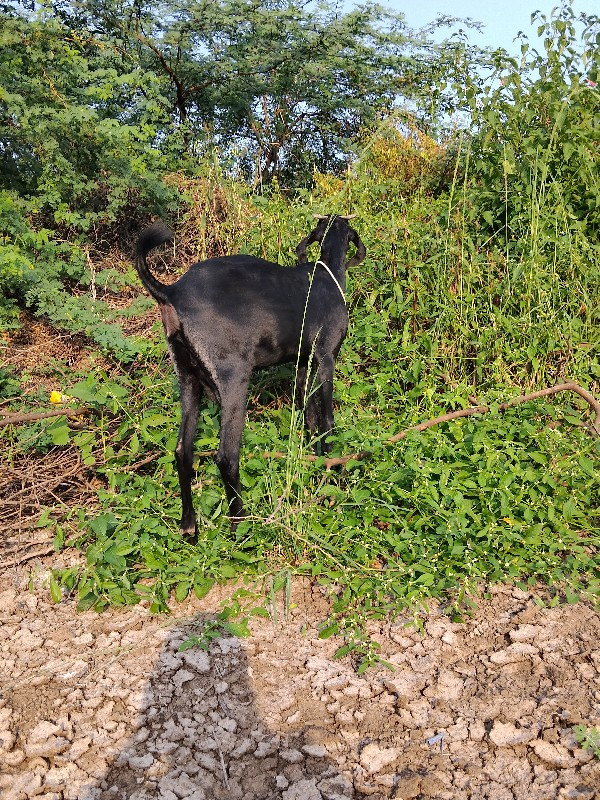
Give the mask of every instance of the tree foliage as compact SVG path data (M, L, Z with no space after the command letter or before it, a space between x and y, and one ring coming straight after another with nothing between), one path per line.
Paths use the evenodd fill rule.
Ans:
M436 44L428 31L411 31L400 17L371 2L344 14L336 5L326 2L306 4L287 0L170 0L158 4L133 0L87 0L74 6L64 3L56 11L66 24L84 27L94 37L135 56L142 70L157 77L170 111L186 139L190 153L200 154L215 148L254 183L269 182L274 177L287 184L305 183L316 166L322 171L340 171L346 164L348 152L360 131L400 102L418 103L430 123L455 97L438 89L441 77L458 80L464 69L466 44L460 40ZM474 66L477 53L468 53Z
M5 17L0 35L1 58L0 63L0 187L16 194L31 215L42 215L43 221L86 230L98 220L116 220L132 196L165 194L159 178L167 166L167 157L157 146L157 139L168 118L165 114L156 79L123 53L91 37L88 32L69 29L54 18L42 14L33 21L17 15Z

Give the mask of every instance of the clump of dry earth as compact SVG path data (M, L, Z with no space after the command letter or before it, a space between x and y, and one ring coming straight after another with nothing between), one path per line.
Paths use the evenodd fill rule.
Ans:
M0 599L0 796L5 800L122 800L331 800L405 798L520 800L590 799L600 797L600 761L577 745L572 733L573 724L600 725L600 616L586 604L539 609L529 594L512 588L496 588L489 599L480 601L472 619L454 624L435 607L429 609L423 634L401 620L373 632L396 671L379 668L357 677L350 662L332 659L339 642L318 640L318 622L326 616L328 604L320 592L303 583L296 584L288 622L256 621L251 639L217 638L206 652L198 648L177 652L195 624L219 609L219 593L175 607L173 617L156 617L141 607L103 613L76 613L73 601L50 604L42 571L30 589L27 570L5 572Z

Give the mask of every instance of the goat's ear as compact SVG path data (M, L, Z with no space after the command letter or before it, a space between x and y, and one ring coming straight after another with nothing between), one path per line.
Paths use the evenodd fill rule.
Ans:
M304 239L300 242L296 249L296 253L297 257L299 263L305 263L309 260L306 253L306 249L313 243L319 241L318 230L319 229L315 229Z
M346 267L351 268L361 263L366 258L366 249L358 234L351 226L349 229L349 241L353 243L356 246L357 250L356 254L348 261Z
M354 214L350 214L352 215L339 215L339 218L342 219L349 221L349 220L353 219L358 215Z
M328 220L329 218L329 216L325 215L313 214L313 218L317 219L318 220Z

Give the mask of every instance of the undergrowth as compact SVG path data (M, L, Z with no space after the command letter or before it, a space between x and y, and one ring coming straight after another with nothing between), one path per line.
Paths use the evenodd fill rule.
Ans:
M367 665L376 658L365 625L437 597L455 619L468 612L470 599L483 584L508 580L530 587L542 582L551 587L557 602L596 594L600 588L597 461L598 445L581 425L582 411L568 399L558 403L536 401L501 413L451 422L421 434L412 433L394 446L383 443L389 434L416 421L410 398L420 396L420 414L432 417L449 407L467 404L463 388L424 397L407 387L407 409L381 408L375 419L370 399L345 401L338 411L337 451L372 450L371 460L348 463L342 472L326 471L319 461L290 460L264 459L263 451L283 448L290 434L299 438L298 422L286 405L251 413L245 430L241 476L249 517L233 534L224 516L225 498L218 472L211 457L198 457L195 488L201 537L193 547L178 535L179 490L173 454L177 433L172 367L161 357L141 370L116 376L92 375L68 388L68 393L94 413L82 430L73 430L65 418L38 423L38 444L75 444L85 465L102 485L98 490L98 508L91 516L87 509L49 510L38 522L45 527L53 521L57 550L69 543L85 550L85 566L56 571L51 583L52 595L76 591L80 610L147 601L154 612L167 611L171 602L206 594L213 584L244 577L256 588L271 576L305 575L325 586L332 602L332 614L323 627L322 636L343 635L340 655L355 649ZM197 450L216 450L218 431L217 407L206 406L200 415ZM253 598L224 619L235 626L262 605ZM490 392L484 399L492 405L501 395Z
M256 586L283 585L277 575L304 575L324 585L331 599L331 614L320 635L343 637L338 654L355 653L363 669L378 659L376 645L365 633L368 620L384 618L437 597L455 619L469 612L471 599L485 583L511 580L525 586L547 583L558 602L597 594L599 587L598 444L583 426L587 412L574 397L534 402L500 413L493 408L526 387L537 387L567 375L592 386L599 374L587 355L597 345L592 324L574 325L572 316L596 278L585 274L561 298L549 293L542 326L523 322L523 301L505 290L497 306L482 290L486 275L494 271L498 253L453 255L431 217L433 205L418 197L404 204L403 229L421 230L418 248L405 239L409 265L403 264L396 214L384 238L384 215L378 216L367 185L359 197L360 176L341 192L355 192L356 226L365 239L370 257L360 271L349 276L351 328L336 369L337 429L333 444L337 453L372 451L369 461L348 463L342 472L325 471L321 462L305 462L301 414L290 402L293 368L283 367L258 375L251 386L240 473L249 517L233 534L225 517L225 497L217 468L210 456L198 456L195 491L201 537L197 546L188 545L178 534L179 490L173 454L178 430L177 388L160 334L145 343L145 353L107 375L98 371L59 388L76 403L86 405L92 414L80 430L65 418L37 423L37 446L76 444L86 466L100 483L97 512L78 507L66 515L50 509L39 524L55 523L57 550L69 543L85 550L85 566L56 571L50 587L54 598L76 591L80 610L146 601L156 613L194 593L200 598L216 583L243 578L250 583L249 598L228 607L216 630L226 630L265 608L255 598ZM345 197L304 198L296 208L275 193L269 209L281 226L265 244L267 254L289 242L304 202L320 210L343 204ZM474 399L492 406L490 415L451 422L393 445L384 444L391 434L446 411L471 405ZM200 412L196 450L211 452L218 446L218 408L207 402ZM264 459L264 451L288 451L288 460ZM457 269L461 271L461 292L454 289ZM287 386L288 399L278 397L280 386ZM544 284L547 274L530 271ZM435 254L436 241L443 243L444 252ZM18 447L17 433L7 444Z
M85 551L85 566L56 571L51 581L52 597L76 591L80 610L146 601L156 613L194 593L200 598L216 583L243 578L250 583L252 600L239 602L222 623L240 625L260 607L252 592L276 575L306 575L324 586L331 599L331 614L320 635L343 637L338 654L355 653L363 669L378 659L376 646L366 634L367 623L438 598L455 619L469 611L470 598L486 583L510 580L525 586L547 583L558 600L595 595L599 588L598 444L584 426L588 411L574 397L532 402L501 413L493 409L513 395L569 377L593 389L598 381L596 308L598 272L571 252L569 282L557 273L566 267L553 260L554 282L549 283L548 268L521 255L508 263L498 249L477 250L444 212L448 198L394 200L394 184L373 187L360 173L332 193L306 195L293 204L276 192L258 203L262 224L247 231L245 248L290 263L292 250L306 228L305 209L353 208L358 214L354 224L366 243L369 260L349 277L350 330L336 368L336 453L371 451L369 461L351 462L340 472L326 471L321 462L304 461L301 412L291 404L293 365L258 374L251 385L240 475L249 517L233 534L225 517L225 494L212 457L199 455L194 489L201 537L194 547L179 536L180 497L173 453L178 426L177 386L160 332L143 342L131 363L117 361L110 374L96 371L56 387L91 412L82 426L61 417L5 434L5 446L16 448L23 437L37 446L76 444L85 466L100 483L97 512L48 510L40 525L54 524L56 549L73 544ZM390 446L384 440L404 428L474 402L491 405L491 414L448 423ZM218 447L218 407L206 402L201 411L195 448L202 454ZM288 460L263 458L264 451L287 450Z
M531 84L528 95L514 73L498 97L481 111L477 133L442 146L389 120L362 136L357 160L344 178L316 174L313 187L289 195L274 184L259 195L225 177L213 161L194 177L171 175L165 183L180 199L171 222L179 230L181 251L160 257L169 270L206 256L241 250L291 265L297 244L310 228L311 213L355 213L354 225L367 247L368 259L348 276L349 333L335 369L336 454L370 450L370 460L350 462L337 473L303 457L312 444L302 440L302 410L292 406L293 364L256 375L251 385L240 472L249 517L232 534L225 516L225 494L211 453L218 445L218 407L206 402L198 424L195 494L201 535L195 547L181 539L179 490L173 454L178 430L177 387L159 329L143 338L125 337L117 323L123 312L90 298L91 287L109 286L113 294L127 293L135 274L122 266L128 255L93 262L93 249L80 237L68 243L44 229L35 230L21 208L2 196L11 232L0 273L4 327L15 325L19 308L26 304L72 332L83 332L110 357L110 370L56 374L57 390L89 410L84 420L55 419L0 429L6 455L74 444L97 488L97 509L48 507L38 524L54 528L56 550L75 545L85 553L85 565L54 572L50 588L53 599L76 592L80 610L146 602L157 613L192 593L202 598L215 583L235 580L239 588L218 619L192 644L200 644L222 630L244 634L247 616L273 614L286 600L292 575L304 575L323 585L332 605L320 635L342 637L338 655L355 654L362 670L378 659L376 644L367 637L367 623L438 599L455 619L467 612L484 584L511 580L525 587L545 583L555 603L597 596L600 585L599 443L587 430L588 411L573 395L532 402L499 413L498 404L526 391L573 379L595 393L600 383L600 251L597 241L597 182L590 180L581 209L559 184L589 169L588 133L579 131L575 149L568 147L575 111L562 115L558 76L569 77L569 102L580 102L588 117L599 101L590 85L576 86L565 65L560 36L556 59L550 46L547 55L555 83ZM490 414L449 422L389 446L388 436L425 420L476 403L490 405ZM15 395L16 376L3 369L0 388L7 398ZM521 150L501 140L518 128ZM131 315L152 304L142 299L139 306L121 303ZM557 113L555 126L539 125L539 118ZM520 130L523 107L531 117L527 131ZM264 452L284 450L286 459L264 458ZM535 114L519 93L538 104ZM509 88L515 103L504 102Z

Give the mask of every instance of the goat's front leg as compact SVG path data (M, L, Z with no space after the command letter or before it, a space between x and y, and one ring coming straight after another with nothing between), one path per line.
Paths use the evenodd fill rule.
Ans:
M307 431L312 436L318 427L319 417L318 405L319 401L319 394L313 385L316 378L316 370L312 369L309 374L308 367L299 367L297 377L297 401L304 414L304 424Z
M333 433L334 427L333 404L333 389L334 359L329 355L324 355L319 359L318 372L320 403L319 416L319 429L321 444L321 454L327 454L331 449L331 444L327 441L327 437Z
M182 376L180 383L181 405L182 413L178 441L175 452L179 480L182 500L182 516L180 524L181 534L194 543L197 539L198 531L192 497L191 486L193 467L193 445L197 427L198 413L201 390L199 385L192 375Z
M244 516L243 506L241 496L241 485L239 471L239 465L242 434L245 420L248 380L237 382L236 387L229 387L222 392L220 442L215 461L220 471L225 488L228 504L228 512L231 519L231 527L233 531Z

